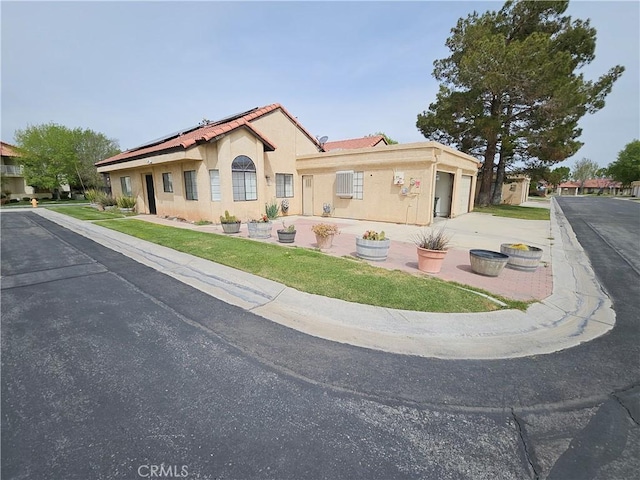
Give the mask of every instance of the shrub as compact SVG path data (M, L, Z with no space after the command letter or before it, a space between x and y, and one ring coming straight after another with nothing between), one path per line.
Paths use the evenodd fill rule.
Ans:
M118 197L116 201L117 205L119 208L128 209L134 208L136 204L136 199L132 197L124 196L120 197Z
M270 203L265 203L265 211L268 218L268 219L272 220L277 218L279 214L280 211L280 207L275 199Z
M430 250L446 250L451 238L450 236L445 233L444 227L437 230L423 230L414 236L413 240L417 247Z
M513 244L509 245L509 247L515 249L525 251L529 251L530 249L528 245L520 243L516 243L518 244Z
M86 191L84 195L85 199L91 203L97 203L97 201L96 201L98 197L101 192L98 191L94 189L90 189Z
M312 232L321 237L327 237L331 235L340 234L338 227L335 225L322 223L318 224L312 226Z

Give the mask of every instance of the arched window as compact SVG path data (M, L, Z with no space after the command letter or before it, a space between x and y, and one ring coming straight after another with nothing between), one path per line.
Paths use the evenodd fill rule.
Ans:
M248 156L240 155L233 160L232 165L233 201L240 201L257 200L257 180L255 164L253 162Z

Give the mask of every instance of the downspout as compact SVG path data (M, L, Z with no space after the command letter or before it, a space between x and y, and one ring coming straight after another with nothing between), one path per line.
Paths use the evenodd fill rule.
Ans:
M440 157L442 154L442 148L433 148L433 155L435 159L432 169L433 173L432 177L431 194L429 204L429 226L433 223L434 219L435 199L436 182L437 174L437 165L441 162Z

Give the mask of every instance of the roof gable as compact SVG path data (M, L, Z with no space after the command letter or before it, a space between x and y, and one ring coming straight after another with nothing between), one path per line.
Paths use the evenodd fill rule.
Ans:
M96 167L160 154L164 152L176 150L186 150L200 143L212 141L220 136L244 127L263 143L267 151L273 151L278 147L271 141L250 122L254 120L279 109L307 136L318 146L317 140L283 107L276 103L264 107L256 108L215 121L182 130L146 143L104 160L97 162Z
M346 150L362 148L370 148L382 143L387 146L387 143L382 135L374 135L360 138L343 140L331 142L326 142L323 147L325 151Z
M3 142L0 141L0 152L1 156L14 157L18 157L22 156L19 152L16 147L10 144Z

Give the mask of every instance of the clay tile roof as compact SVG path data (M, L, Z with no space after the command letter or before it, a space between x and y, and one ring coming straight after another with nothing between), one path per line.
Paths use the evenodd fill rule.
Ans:
M387 145L386 141L382 135L374 135L360 138L343 140L331 142L326 142L324 145L324 150L327 151L344 150L375 147L375 146L382 142Z
M567 181L560 184L559 187L564 188L576 188L580 187L580 184L576 182L571 181Z
M240 128L245 128L252 132L265 146L266 151L273 151L277 147L250 122L254 120L279 109L309 137L317 145L317 140L281 105L276 103L259 108L255 108L220 120L172 134L131 149L104 160L97 162L96 166L112 164L159 154L163 152L188 149L200 143L209 141L219 136Z
M16 147L7 143L3 142L0 141L0 150L1 156L16 157L20 157L21 155L16 148Z
M620 182L616 182L611 179L605 178L599 179L591 179L585 180L584 185L585 188L600 188L617 187L621 186Z

